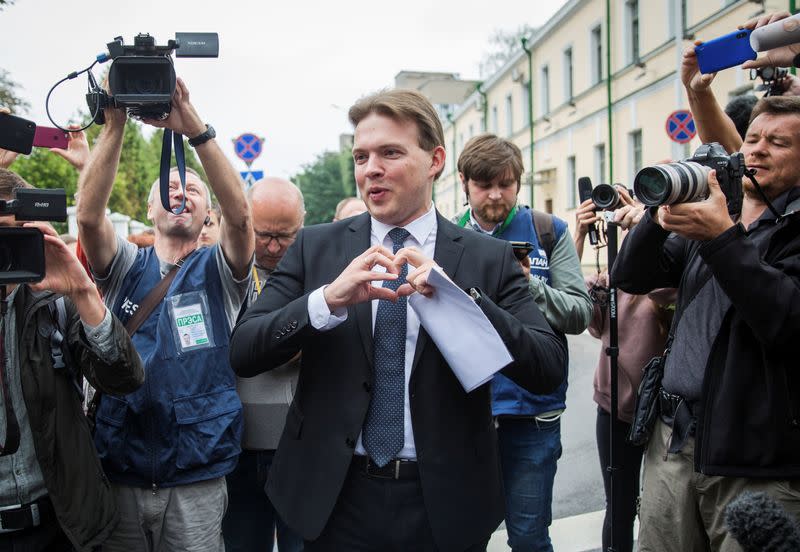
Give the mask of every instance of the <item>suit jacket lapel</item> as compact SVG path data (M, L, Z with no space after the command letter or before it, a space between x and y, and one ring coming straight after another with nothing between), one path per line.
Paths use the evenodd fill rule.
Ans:
M349 232L346 237L349 254L348 264L371 246L371 227L369 214L365 213L354 218L348 228ZM353 306L357 326L368 362L371 370L373 364L372 308L371 302L367 301Z
M434 259L447 275L453 278L458 268L463 251L463 246L459 242L461 238L456 231L457 227L448 221L437 212L437 232L434 255ZM417 366L421 357L422 352L427 343L429 338L427 333L421 325L417 341L411 373L413 373Z

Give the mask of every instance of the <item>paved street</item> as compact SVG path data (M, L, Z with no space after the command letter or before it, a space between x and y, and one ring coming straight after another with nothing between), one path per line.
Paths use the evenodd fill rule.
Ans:
M593 377L601 343L586 333L576 336L569 336L570 366L567 409L562 419L562 437L563 455L559 462L554 491L553 517L554 521L551 531L554 549L558 552L583 552L589 550L599 549L604 507L604 496L595 438L596 405L593 400ZM502 525L494 535L488 548L490 552L508 551L505 529Z

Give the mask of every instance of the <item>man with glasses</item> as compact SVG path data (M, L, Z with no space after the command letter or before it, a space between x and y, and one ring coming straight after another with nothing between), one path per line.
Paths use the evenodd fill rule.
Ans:
M280 520L265 492L265 483L295 389L298 377L299 361L297 357L281 367L249 379L237 378L237 388L244 407L245 426L239 463L236 469L228 475L229 504L227 514L223 521L223 531L227 551L273 551L273 536L277 530L278 550L282 552L303 550L303 541ZM247 302L248 308L262 291L266 280L275 269L303 225L305 211L302 193L292 182L280 178L270 177L258 181L248 192L252 215L255 238L255 263L252 273L252 285Z

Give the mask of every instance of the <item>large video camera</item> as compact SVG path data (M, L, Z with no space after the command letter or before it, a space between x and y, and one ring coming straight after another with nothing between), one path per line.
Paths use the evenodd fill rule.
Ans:
M727 199L728 214L735 215L740 214L743 200L742 179L746 170L743 154L737 152L729 156L719 143L714 142L701 145L691 158L679 162L650 166L639 171L634 180L634 191L637 198L647 207L699 201L709 197L708 176L711 170L715 170L720 187Z
M108 75L108 93L95 85L86 96L87 103L94 121L102 125L105 121L102 109L108 107L126 108L129 116L141 119L145 118L163 120L170 114L171 100L176 88L176 75L171 56L174 50L176 57L203 58L218 57L219 43L217 33L176 33L176 38L169 40L166 46L156 46L155 38L146 33L135 36L133 45L125 45L121 36L108 43L108 55L101 60L113 59Z
M42 280L45 275L44 235L37 228L11 227L0 227L0 286L17 283L34 283ZM0 216L15 215L15 220L30 221L66 221L66 195L64 189L39 189L19 188L15 190L13 201L0 200Z

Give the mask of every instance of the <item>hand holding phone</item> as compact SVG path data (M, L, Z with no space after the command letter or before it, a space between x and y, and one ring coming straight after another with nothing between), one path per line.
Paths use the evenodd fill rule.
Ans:
M757 59L757 54L750 44L750 37L751 31L747 29L741 29L703 43L696 46L695 50L700 71L704 74L714 73L721 70L740 65L746 61Z

